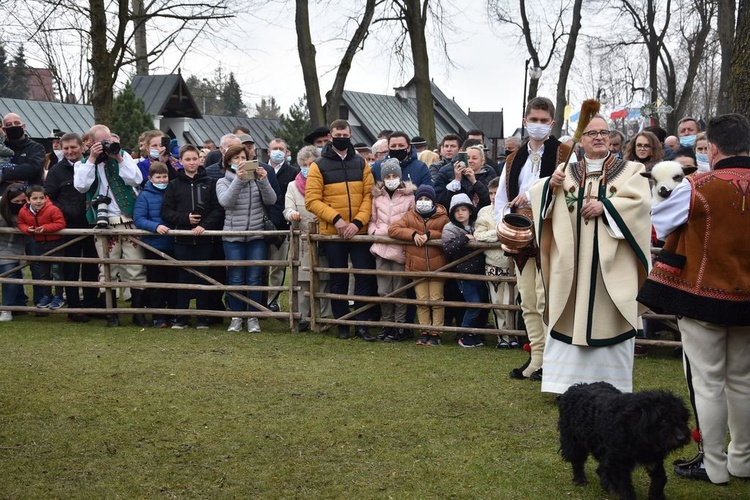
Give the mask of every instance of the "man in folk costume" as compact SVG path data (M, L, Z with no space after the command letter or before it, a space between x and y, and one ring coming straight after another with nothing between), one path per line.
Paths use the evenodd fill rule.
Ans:
M104 125L97 124L90 129L89 133L93 142L88 157L74 164L74 187L80 192L86 194L87 205L87 217L90 223L96 223L96 206L91 202L101 195L110 198L107 207L109 227L117 229L136 229L133 220L133 211L136 195L134 189L139 186L143 180L141 172L135 161L130 155L119 150L119 144L113 141L110 130ZM107 256L114 259L145 259L142 247L133 241L134 237L114 235L96 235L96 245L100 258ZM113 278L119 273L122 280L129 282L146 282L145 266L137 264L118 264L116 260L111 266L111 274ZM143 289L131 288L133 308L143 307ZM149 326L143 314L134 314L133 323L139 327ZM107 326L113 327L120 325L117 315L109 315ZM104 145L111 146L105 151ZM116 147L120 152L114 153Z
M686 178L673 191L671 196L654 208L652 219L658 238L667 240L637 298L640 302L676 315L682 339L684 369L699 431L701 450L695 459L675 462L675 474L723 485L733 476L750 479L750 252L750 122L741 114L727 114L710 119L706 133L708 142L711 171ZM725 453L727 429L732 439Z
M641 314L646 310L636 302L636 295L648 272L651 228L650 216L651 199L648 180L639 174L645 171L644 165L615 158L609 151L609 128L603 117L596 115L584 130L581 142L585 153L585 158L553 173L551 177L534 185L531 190L546 298L545 320L549 333L544 353L542 391L561 394L575 383L605 381L625 392L631 392L635 335L642 329Z
M529 141L507 157L500 179L495 201L495 218L498 225L502 220L503 216L511 210L532 217L530 201L529 190L535 182L552 174L557 165L565 161L570 151L570 147L561 143L554 137L550 135L555 111L553 103L547 98L537 97L530 100L526 108L524 122L529 135ZM542 356L544 351L546 332L542 317L544 309L544 290L539 272L536 246L513 256L515 264L523 317L531 349L530 358L523 366L513 369L510 373L511 378L541 380Z

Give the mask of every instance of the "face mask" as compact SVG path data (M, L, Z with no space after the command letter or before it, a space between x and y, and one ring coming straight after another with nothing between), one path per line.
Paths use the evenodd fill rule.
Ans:
M539 141L545 138L550 134L551 128L550 124L531 123L527 124L527 133L531 139Z
M269 153L269 157L272 162L276 164L281 164L285 161L286 157L285 152L280 150L273 150Z
M415 204L417 212L422 214L427 213L429 213L433 208L433 202L430 200L417 200Z
M53 152L59 160L63 160L62 159L64 155L62 150L53 150Z
M708 164L709 162L708 155L706 154L696 153L696 159L698 163L703 163Z
M152 183L152 185L156 188L160 190L165 190L168 184L166 183Z
M159 157L159 150L157 149L150 149L149 152L149 157L152 159L158 159Z
M707 154L703 154L697 153L696 156L696 161L699 174L700 173L707 172L711 170L709 160Z
M303 177L307 178L308 176L309 171L309 167L301 167L301 173L303 176Z
M317 149L319 156L322 153L323 147L321 146L317 146L316 149Z
M387 189L392 191L398 188L400 184L400 180L398 179L389 179L384 181L384 184Z
M348 137L334 137L331 142L334 148L340 151L344 151L347 150L352 140Z
M395 150L391 149L390 151L389 149L389 156L396 159L400 162L406 159L406 158L408 154L407 150Z
M231 164L230 168L232 171L236 171L238 169L238 165L234 164Z
M686 147L693 147L695 143L696 137L696 135L690 135L686 136L680 137L679 141L681 146Z
M290 155L286 157L286 161L291 164L292 160L292 156Z
M14 126L5 128L5 133L9 140L14 141L19 140L24 137L25 132L23 126Z

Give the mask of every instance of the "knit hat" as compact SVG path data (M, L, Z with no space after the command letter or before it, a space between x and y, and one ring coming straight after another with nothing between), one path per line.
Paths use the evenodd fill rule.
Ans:
M415 193L415 200L419 200L420 197L424 196L428 197L435 205L437 202L437 198L436 193L432 185L424 184L419 186Z
M402 178L402 171L398 160L394 158L389 158L382 162L381 167L381 178L385 179L386 176L390 174L394 174L401 178Z
M458 193L451 198L450 207L450 214L453 215L455 209L461 206L467 206L470 210L473 215L475 212L475 208L467 194L463 193Z

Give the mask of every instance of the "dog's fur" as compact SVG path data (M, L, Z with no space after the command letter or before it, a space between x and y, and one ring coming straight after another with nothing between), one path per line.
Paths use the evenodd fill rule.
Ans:
M652 206L656 206L669 197L674 189L681 183L685 176L694 173L698 167L683 167L679 162L673 161L662 161L653 166L651 172L642 172L641 175L652 180Z
M629 394L621 392L609 383L599 382L590 384L578 384L568 389L559 399L559 428L562 458L573 465L573 484L582 485L587 483L584 465L589 454L593 455L599 463L597 470L602 488L606 491L617 494L622 499L636 499L631 476L636 466L643 465L647 470L650 477L649 499L664 499L664 489L667 479L663 463L668 453L687 444L691 438L688 423L689 413L683 401L671 393L664 391L647 391Z

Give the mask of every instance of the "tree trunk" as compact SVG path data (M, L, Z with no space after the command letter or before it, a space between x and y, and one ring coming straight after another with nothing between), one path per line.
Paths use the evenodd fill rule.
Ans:
M565 107L567 103L566 94L566 85L575 54L575 50L578 36L581 26L581 18L582 0L575 0L567 43L560 69L558 81L556 100L556 108L554 119L555 124L552 133L555 136L560 137L564 121L564 117Z
M89 62L92 74L92 94L91 103L94 109L94 123L110 126L112 122L113 88L114 84L113 71L113 63L111 55L107 49L107 32L103 28L107 23L104 0L90 0L90 17L91 27L90 31L92 44L91 58Z
M146 26L145 18L139 17L145 15L143 3L143 0L132 0L132 10L134 21L134 38L136 61L136 75L149 75L149 64L147 54L147 49Z
M717 114L725 114L730 112L729 93L729 83L731 67L733 55L733 44L735 21L735 8L736 4L734 0L718 0L718 7L717 30L722 55L721 62L719 92L717 104Z
M647 11L647 17L648 35L647 45L649 68L649 85L651 89L651 103L656 103L658 100L658 61L660 49L659 40L654 26L656 16L654 0L648 0ZM655 125L659 125L659 117L657 113L652 116L652 121Z
M424 10L420 0L405 0L403 4L403 11L410 39L414 69L414 81L416 92L419 133L427 142L428 148L434 148L437 144L434 111L434 99L432 93L429 69L429 60L425 32L425 27L427 19L427 4L428 0L424 0Z
M370 25L372 21L375 9L375 0L367 0L363 17L349 43L340 63L332 88L327 94L326 112L328 124L340 117L340 110L346 79L351 68L351 64L354 56L362 43L368 35Z
M729 92L730 111L741 114L750 119L750 7L747 0L738 0L737 27L734 39L734 49L731 64L731 84Z
M309 19L308 0L295 0L296 7L295 22L298 39L298 53L302 69L306 92L307 103L309 111L311 124L313 128L326 124L325 115L322 102L316 64L316 50L312 42Z

